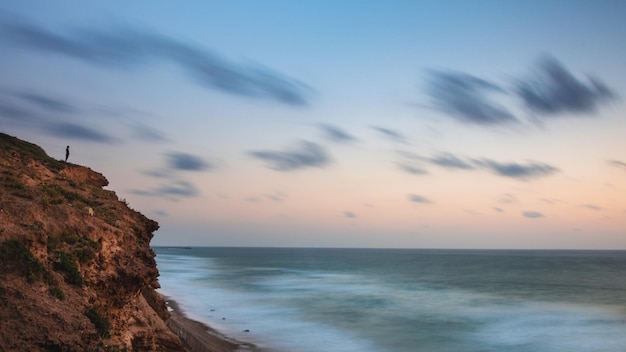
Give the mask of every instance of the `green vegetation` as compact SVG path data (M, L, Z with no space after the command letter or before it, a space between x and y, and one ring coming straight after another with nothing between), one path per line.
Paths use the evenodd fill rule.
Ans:
M27 279L27 281L31 283L42 276L45 270L43 264L31 253L29 249L20 242L16 240L8 240L0 243L0 265L8 272L16 272Z
M65 231L61 233L50 235L49 234L47 248L49 253L53 252L62 247L66 248L70 252L72 252L79 262L84 263L94 258L96 252L101 247L98 243L83 237L73 234L68 231Z
M14 195L19 197L28 199L32 199L33 197L25 183L19 178L14 176L7 172L4 172L2 176L0 176L0 183L6 188Z
M62 252L57 252L57 260L54 264L54 269L62 271L66 273L65 280L67 283L79 286L83 286L83 279L78 269L75 256L73 254Z
M110 331L111 325L108 319L100 314L96 308L90 308L85 314L94 325L99 335L103 338L110 338Z
M30 158L41 162L51 170L57 172L65 168L66 164L62 162L49 157L42 148L34 144L23 141L3 133L0 133L0 152L9 154L9 155L23 159Z
M85 206L96 206L100 204L88 198L83 196L76 192L68 190L57 184L48 184L43 182L40 184L42 192L42 198L45 204L54 205L62 204L66 203L66 202L78 207Z
M64 300L65 298L65 296L63 292L60 288L55 286L56 287L53 287L49 288L49 293L60 300Z

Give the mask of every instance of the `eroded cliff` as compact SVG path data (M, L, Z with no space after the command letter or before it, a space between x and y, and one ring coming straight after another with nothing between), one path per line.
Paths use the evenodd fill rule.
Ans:
M51 159L39 146L0 133L0 351L183 351L180 341L167 327L165 321L168 317L166 306L154 289L158 288L156 263L149 243L158 224L131 208L112 191L104 189L108 182L104 176L88 168Z

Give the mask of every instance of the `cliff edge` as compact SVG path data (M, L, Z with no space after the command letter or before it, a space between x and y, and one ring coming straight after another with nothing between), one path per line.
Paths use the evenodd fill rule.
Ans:
M104 176L88 168L51 159L40 147L0 132L0 351L184 351L180 339L164 324L169 315L163 300L154 290L159 287L155 256L149 245L158 224L131 208L112 191L104 189L108 182Z

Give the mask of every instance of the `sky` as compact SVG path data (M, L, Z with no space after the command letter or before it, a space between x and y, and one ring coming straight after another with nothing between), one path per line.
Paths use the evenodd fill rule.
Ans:
M353 0L245 1L57 1L5 0L0 5L0 131L40 145L54 158L64 159L66 145L70 145L70 161L103 173L111 183L107 188L162 226L151 243L158 245L329 247L575 249L626 249L626 44L626 2L622 1Z

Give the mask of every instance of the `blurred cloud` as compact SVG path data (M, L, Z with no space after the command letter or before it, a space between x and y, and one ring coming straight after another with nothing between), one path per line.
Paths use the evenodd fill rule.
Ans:
M423 196L414 194L410 194L409 196L409 200L412 202L418 203L422 203L429 204L433 202L427 198Z
M105 31L85 30L67 34L60 34L24 21L14 21L1 23L0 38L13 45L68 57L91 64L115 68L127 68L160 60L172 62L184 69L195 82L205 87L240 96L266 99L293 106L303 106L309 104L311 88L300 82L268 69L230 62L209 51L154 33L150 33L128 28L118 28Z
M560 171L555 167L544 163L534 162L530 162L526 164L514 163L515 162L507 163L502 163L488 159L483 159L479 160L474 160L474 164L481 167L489 170L496 174L501 176L525 180L527 180L551 175Z
M581 206L591 210L597 211L601 211L604 209L600 207L592 204L585 204Z
M505 204L509 204L517 202L517 197L510 193L503 193L498 200L501 203Z
M73 123L63 122L61 123L51 123L47 125L45 129L48 133L57 137L75 139L93 142L112 144L117 141L117 139L90 127L88 127Z
M609 165L623 170L626 171L626 162L624 162L617 160L609 160L608 163Z
M319 127L327 140L334 142L341 143L347 143L351 142L356 141L356 138L343 130L335 126L324 124L320 124Z
M347 211L345 212L344 213L344 217L349 218L356 218L357 216L353 212Z
M37 119L38 116L27 109L17 105L15 103L11 102L5 100L0 98L0 119L8 119L21 121Z
M371 126L371 128L377 131L389 140L394 142L408 144L407 140L404 135L394 130L393 130L386 128L375 126Z
M442 153L437 156L426 159L431 163L445 168L452 169L461 169L470 170L476 168L473 165L450 153Z
M213 166L201 158L191 154L179 152L170 152L166 154L167 161L168 167L175 170L188 171L202 171L214 168Z
M18 98L49 112L70 114L79 111L76 107L69 103L65 101L47 96L31 92L16 92L12 94L12 95Z
M497 207L493 207L494 210L498 212L502 213L505 211L501 208Z
M136 124L131 127L132 128L133 136L137 139L148 142L158 142L167 141L168 139L164 133L152 127L142 124Z
M545 216L540 212L532 211L531 211L523 211L522 213L524 217L531 218L540 218Z
M291 171L311 167L323 167L329 164L331 160L324 148L318 144L306 141L303 141L291 150L285 151L252 151L248 153L251 156L266 162L270 168L279 171Z
M130 192L134 194L142 196L146 196L163 197L170 200L177 200L182 197L183 198L189 198L198 196L199 192L197 188L191 183L187 181L181 180L177 180L169 184L146 190L131 190Z
M396 164L400 169L410 174L415 175L421 175L428 174L428 172L426 169L419 167L421 166L414 165L404 162L400 162Z
M432 70L428 72L428 78L426 92L433 100L436 108L444 112L448 113L453 117L462 122L483 125L497 125L513 123L519 121L507 109L493 102L487 97L487 93L507 93L504 89L497 85L477 77L465 73L449 71L440 71Z
M526 106L531 110L539 114L549 115L566 112L575 113L585 113L594 112L601 103L615 98L616 96L611 89L598 79L588 77L588 82L580 81L557 60L549 55L539 61L534 76L525 80L517 80L515 90Z

